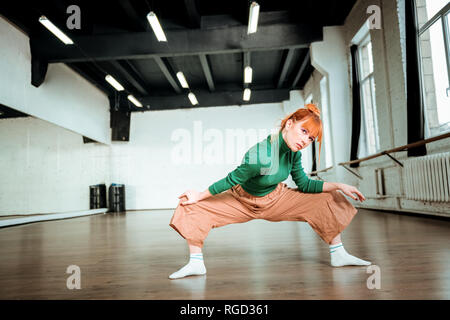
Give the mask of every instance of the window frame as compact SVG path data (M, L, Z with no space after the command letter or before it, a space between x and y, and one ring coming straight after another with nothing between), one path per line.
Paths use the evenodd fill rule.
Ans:
M419 41L422 34L428 30L437 23L441 18L441 25L443 34L443 38L445 53L445 58L447 67L448 85L446 94L450 97L450 27L448 21L450 18L450 2L442 8L424 24L417 30L417 40ZM423 74L422 55L421 49L419 44L419 51L418 49L419 57L418 61L420 73L420 80L422 84L422 91L425 91L425 86ZM428 123L427 116L427 112L428 111L424 110L425 122L425 137L432 138L431 130ZM439 130L439 134L443 134L450 131L443 131ZM417 3L418 2L414 1L414 5L417 11ZM425 95L425 92L422 93Z
M358 72L360 87L360 99L362 110L361 114L364 127L364 138L366 145L365 152L368 153L363 156L368 156L372 154L376 153L380 150L379 133L376 100L376 93L373 89L375 83L374 76L374 71L375 69L373 59L373 52L369 52L372 57L372 65L373 67L371 72L364 76L362 75L363 69L362 49L370 43L371 43L371 39L369 30L368 30L362 37L360 41L356 43L357 47L358 61ZM372 114L374 130L375 142L375 151L369 150L369 145L368 141L369 137L369 127L367 123L366 107L366 103L363 90L364 84L369 81L370 88L370 92L372 107Z

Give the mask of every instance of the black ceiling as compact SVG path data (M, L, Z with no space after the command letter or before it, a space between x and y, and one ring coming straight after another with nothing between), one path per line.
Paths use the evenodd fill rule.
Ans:
M327 0L269 1L259 0L260 14L257 33L247 35L248 14L250 1L160 0L100 1L48 0L25 3L14 1L1 1L0 13L29 35L32 57L43 64L63 62L107 94L112 102L112 107L133 111L154 110L276 102L289 99L289 90L302 89L313 70L309 57L309 46L311 42L322 40L322 27L342 24L356 0ZM41 15L45 15L74 41L75 45L65 45L44 28L37 20ZM151 11L156 13L167 37L168 42L158 42L145 17ZM66 13L67 7L74 4L81 8L81 30L69 30L65 25L70 14ZM188 89L183 89L175 75L178 71L183 71L192 92L196 95L199 105L192 106L187 96ZM104 79L106 74L112 74L125 88L127 92L118 94ZM253 80L251 84L243 86L243 67L248 64L253 68ZM137 108L123 97L130 92L144 104L144 108ZM248 86L253 91L249 102L242 100L243 88Z

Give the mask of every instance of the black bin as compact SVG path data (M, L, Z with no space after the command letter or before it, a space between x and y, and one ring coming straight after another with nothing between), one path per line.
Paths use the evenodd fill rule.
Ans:
M119 184L113 183L109 188L109 211L112 212L121 212L125 211L125 187L123 184Z
M107 207L106 202L106 185L104 184L100 184L96 185L89 186L90 190L90 209L106 208Z

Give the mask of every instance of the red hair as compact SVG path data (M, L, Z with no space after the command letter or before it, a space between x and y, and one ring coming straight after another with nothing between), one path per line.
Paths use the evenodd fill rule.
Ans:
M319 158L317 166L318 169L320 162L320 157L322 141L322 135L323 127L322 122L320 118L320 111L315 104L310 103L310 104L305 105L305 108L300 108L296 111L284 118L281 122L281 127L279 131L280 132L283 130L288 120L291 119L295 122L299 121L302 122L302 126L319 142Z

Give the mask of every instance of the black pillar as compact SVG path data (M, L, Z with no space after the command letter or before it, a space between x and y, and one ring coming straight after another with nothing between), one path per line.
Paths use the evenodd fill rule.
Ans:
M406 80L407 92L406 96L407 106L407 142L408 144L419 141L424 139L424 109L423 96L421 84L420 73L418 37L418 33L416 9L414 0L405 0L405 16L406 38ZM421 156L426 155L426 146L424 145L412 149L408 149L408 156Z
M360 91L359 68L357 50L358 49L357 45L352 45L350 49L351 51L352 75L352 128L351 145L350 160L357 160L358 151L358 147L360 135L361 125L361 100ZM359 167L359 163L354 163L349 165L352 167Z
M316 148L315 141L313 141L311 145L312 145L312 171L316 171L317 170L316 159Z

